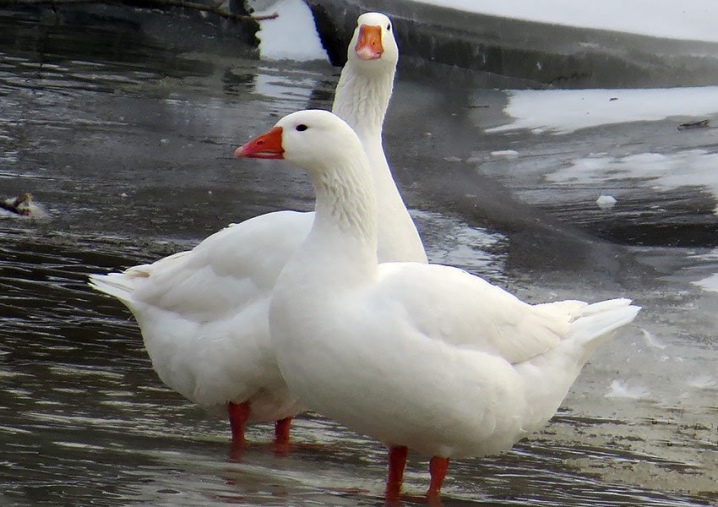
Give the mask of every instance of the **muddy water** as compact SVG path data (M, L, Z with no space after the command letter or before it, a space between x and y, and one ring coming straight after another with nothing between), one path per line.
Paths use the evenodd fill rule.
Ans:
M120 269L189 248L226 224L276 209L310 209L311 189L302 176L280 164L231 161L233 147L271 125L283 113L306 107L329 107L338 72L323 63L261 63L249 48L219 40L202 54L163 49L130 27L43 25L30 17L3 19L0 34L0 193L7 198L29 190L49 214L43 221L3 217L0 227L0 504L12 506L59 505L383 505L384 454L381 446L318 416L304 415L295 422L295 447L289 455L276 456L269 447L271 428L259 426L250 429L251 446L240 455L230 451L226 421L208 415L163 386L153 372L134 321L119 303L87 288L87 274ZM574 297L593 301L614 296L633 296L645 309L635 324L595 356L548 428L502 456L454 462L445 487L444 505L711 505L717 501L718 380L715 331L717 298L689 283L716 269L711 240L698 236L694 245L646 245L640 221L633 220L650 197L642 193L608 217L539 178L512 178L499 162L469 163L507 140L515 144L536 142L530 135L485 136L474 113L499 115L506 99L490 78L447 75L446 68L402 68L386 130L388 153L433 260L468 268L534 302ZM572 152L572 143L539 144L524 174L547 172ZM412 456L406 475L408 493L418 496L427 485L426 461ZM690 210L707 199L698 188L680 201ZM703 205L699 220L711 220L711 207ZM630 180L616 186L635 189Z

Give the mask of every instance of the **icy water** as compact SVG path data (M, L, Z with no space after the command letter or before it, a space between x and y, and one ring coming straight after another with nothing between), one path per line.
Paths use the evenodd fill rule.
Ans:
M386 458L380 445L313 414L298 417L294 427L295 446L288 455L275 455L270 447L271 426L250 429L251 444L241 455L230 451L226 421L206 414L161 384L152 370L135 323L119 303L88 288L87 274L117 270L189 248L225 225L276 209L310 209L312 189L300 174L278 163L230 160L234 147L268 128L282 114L305 107L329 108L339 71L321 63L263 62L236 41L217 41L200 54L169 50L129 26L41 26L30 17L0 20L0 197L14 197L29 190L48 212L46 220L0 217L0 503L4 506L68 505L137 505L198 506L230 505L381 505ZM444 505L649 506L704 506L718 503L718 395L717 294L709 290L718 261L712 156L718 150L715 129L677 130L681 117L563 132L489 129L512 123L502 111L515 98L500 89L514 83L427 66L402 67L386 127L387 152L433 261L465 267L533 302L572 298L594 301L617 296L631 297L644 308L636 322L594 356L549 427L502 456L452 462L444 493ZM427 461L412 455L407 471L407 493L418 497L428 485ZM603 193L617 198L615 207L602 210L594 202Z

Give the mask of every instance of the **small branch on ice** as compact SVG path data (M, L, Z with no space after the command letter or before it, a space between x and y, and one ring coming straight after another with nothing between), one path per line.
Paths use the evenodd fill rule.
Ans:
M692 122L683 123L678 126L678 130L680 130L706 128L710 127L710 119L706 119Z

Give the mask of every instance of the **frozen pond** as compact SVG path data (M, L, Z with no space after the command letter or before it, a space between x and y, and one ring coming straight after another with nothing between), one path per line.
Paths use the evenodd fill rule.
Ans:
M199 507L221 505L382 505L386 459L380 445L311 413L296 419L292 452L279 456L270 451L271 426L252 426L248 436L252 443L240 456L229 449L227 421L206 414L161 384L151 367L134 321L120 303L88 288L87 274L116 270L189 248L225 225L277 209L310 209L312 189L302 175L278 163L231 160L233 148L269 127L284 113L307 107L329 108L339 72L324 62L259 61L255 53L234 40L194 54L162 49L128 27L39 27L35 21L0 19L0 198L31 192L49 213L45 221L0 216L0 504L12 507L46 505L158 505ZM400 72L385 130L386 151L433 261L462 266L533 302L577 298L593 301L625 295L644 307L636 322L592 358L549 427L502 456L452 462L443 495L444 505L648 506L709 506L718 501L718 296L717 129L677 127L703 119L718 123L713 89L701 100L654 91L573 92L498 90L495 79L438 66L403 67ZM428 482L426 461L411 455L406 478L408 493L420 496ZM605 114L605 103L621 107L612 121L582 122L564 113ZM599 207L595 201L602 195L616 198L614 207Z

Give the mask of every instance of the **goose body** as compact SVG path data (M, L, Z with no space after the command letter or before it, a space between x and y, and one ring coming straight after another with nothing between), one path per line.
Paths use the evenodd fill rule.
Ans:
M133 267L121 273L91 276L91 286L123 301L136 318L154 368L163 382L190 400L210 410L228 410L234 441L242 443L244 424L253 422L281 421L277 436L286 442L289 419L303 409L289 393L277 367L268 331L269 297L280 272L302 243L311 229L315 214L284 211L263 215L226 228L209 237L192 250L173 255L151 264ZM417 232L394 182L382 148L382 125L391 94L398 53L388 18L378 12L359 16L356 30L348 51L348 62L341 74L333 108L358 130L372 155L371 170L376 181L375 190L382 208L383 226L379 255L381 259L426 262L426 256Z
M212 412L225 411L227 402L251 404L246 423L276 421L296 414L302 409L288 393L274 361L268 330L267 313L270 293L282 268L305 238L313 219L312 214L287 211L262 215L226 228L210 236L192 250L175 254L148 265L135 266L123 272L91 276L91 282L95 288L115 297L130 308L138 323L153 367L162 381L180 394Z
M311 409L383 442L391 450L387 496L398 496L407 447L432 457L430 494L438 495L449 458L487 455L508 449L520 438L544 425L553 415L594 349L612 336L615 330L633 320L639 309L624 298L589 305L581 300L531 305L480 278L453 267L412 263L378 263L376 252L378 232L376 201L361 144L347 124L327 111L303 111L284 117L271 131L237 149L235 156L253 157L258 144L275 148L265 150L261 157L282 158L307 171L316 191L316 216L308 238L277 279L270 307L270 329L279 366L292 394Z

